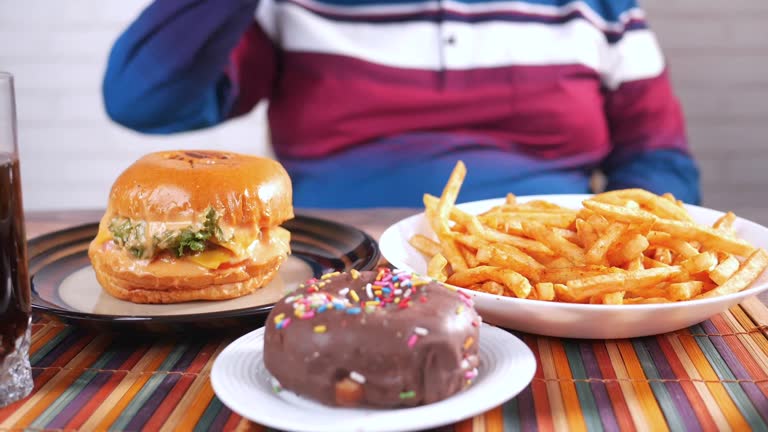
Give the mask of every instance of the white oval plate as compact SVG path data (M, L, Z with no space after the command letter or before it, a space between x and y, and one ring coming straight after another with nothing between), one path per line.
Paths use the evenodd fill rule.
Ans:
M748 298L768 289L768 272L765 272L751 287L741 292L714 298L662 304L618 305L597 305L550 302L501 296L462 289L474 298L476 308L486 322L529 333L559 337L595 339L607 339L637 337L664 333L687 327L705 320ZM402 220L388 228L383 234L379 243L382 254L388 262L398 268L426 275L427 260L407 242L413 235L420 234L436 239L423 213ZM758 247L768 248L768 229L748 220L738 219L735 224L737 235ZM580 208L583 201L591 195L544 195L538 196L517 197L520 202L538 199L546 200L568 208ZM711 225L723 212L696 206L686 205L687 209L697 222ZM472 214L478 214L504 202L503 198L460 204L456 206Z
M238 414L258 424L287 431L336 432L348 431L363 432L407 431L429 428L454 423L492 409L517 395L532 381L536 368L536 361L531 351L522 341L504 330L483 324L480 331L480 373L476 381L467 389L442 401L420 407L399 409L357 409L329 407L300 397L293 393L285 390L275 393L272 387L272 379L263 362L264 327L249 333L227 346L215 360L211 374L212 387L222 403Z

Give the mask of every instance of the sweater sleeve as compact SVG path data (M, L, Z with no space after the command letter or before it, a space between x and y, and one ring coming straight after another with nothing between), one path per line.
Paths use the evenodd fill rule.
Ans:
M660 194L669 192L685 202L700 203L699 176L697 167L689 152L681 109L671 90L668 78L665 73L657 77L623 84L609 95L606 107L610 125L613 150L603 164L608 189L639 187Z
M700 202L699 172L689 150L681 106L673 91L664 59L654 35L645 23L644 16L633 1L627 0L630 13L623 15L633 17L624 22L622 31L611 44L608 53L610 60L606 75L605 108L610 130L612 150L604 162L602 168L607 178L607 189L639 187L659 194L669 192L685 202L696 203Z
M197 129L215 125L229 118L246 112L261 99L268 96L275 74L275 52L272 43L254 20L259 0L157 0L148 6L117 40L110 54L102 88L106 111L114 121L126 127L145 133L170 133Z

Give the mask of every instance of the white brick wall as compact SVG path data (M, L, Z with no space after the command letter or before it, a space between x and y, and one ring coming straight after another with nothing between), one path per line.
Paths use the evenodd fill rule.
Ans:
M142 0L99 1L95 0L71 0L55 2L48 0L0 0L0 69L9 70L17 76L20 137L26 206L31 209L66 207L102 207L110 184L120 170L143 153L157 149L180 147L214 147L268 154L262 109L239 121L208 131L168 137L150 137L138 135L111 124L103 113L99 87L107 53L114 39L147 2ZM660 39L671 66L672 76L686 113L692 146L701 163L706 206L732 210L768 225L768 74L768 2L764 0L645 0L643 4Z
M651 26L656 31L669 62L673 81L686 113L690 143L701 165L705 205L721 209L730 209L740 215L768 225L768 121L768 28L765 24L768 19L768 2L761 0L647 0L642 3L648 13Z

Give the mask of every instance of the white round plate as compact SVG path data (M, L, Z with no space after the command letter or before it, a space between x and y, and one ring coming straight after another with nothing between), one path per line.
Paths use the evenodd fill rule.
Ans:
M748 298L768 289L768 272L765 272L751 287L741 292L714 298L659 304L621 305L597 305L539 301L501 296L462 289L474 298L476 308L486 322L529 333L559 337L595 339L607 339L637 337L664 333L687 327L705 320ZM436 239L423 213L402 220L388 228L383 234L379 243L381 252L387 261L396 267L426 275L427 260L407 242L415 233ZM735 226L738 236L758 247L768 248L768 229L748 220L738 219ZM569 208L580 208L583 201L591 195L544 195L536 196L518 197L519 202L542 199ZM696 206L686 205L687 210L697 222L711 225L723 212ZM456 207L473 214L478 214L504 202L503 198L460 204Z
M522 341L504 330L483 324L480 331L479 355L480 359L479 376L469 388L447 399L431 404L414 408L390 409L339 408L326 406L303 398L286 390L274 393L271 375L264 367L263 360L264 328L248 333L227 346L215 360L211 374L212 385L216 394L225 405L238 414L259 424L286 431L337 432L349 431L364 432L406 431L424 429L454 423L492 409L515 396L531 382L536 369L536 361L531 351Z

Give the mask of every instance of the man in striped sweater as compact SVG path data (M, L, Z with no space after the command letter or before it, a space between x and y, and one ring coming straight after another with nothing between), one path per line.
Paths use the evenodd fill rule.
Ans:
M462 201L516 194L589 192L592 172L603 171L609 188L641 187L657 193L670 192L686 202L699 202L698 170L688 150L681 108L671 88L666 66L657 42L635 0L155 0L123 34L111 52L103 86L106 109L114 121L140 132L163 134L209 127L248 112L263 98L269 101L268 116L273 148L293 179L296 206L310 207L420 206L423 192L439 193L457 159L464 160L469 172L461 194Z

